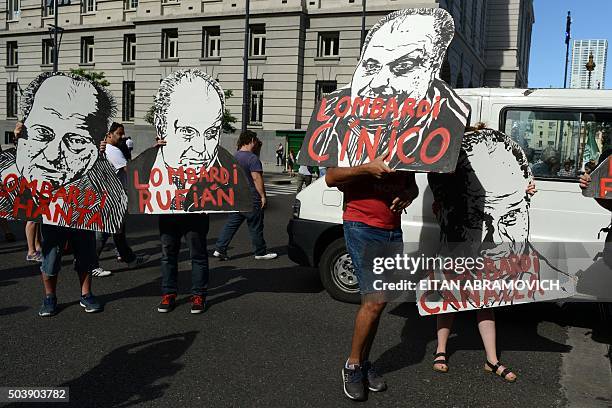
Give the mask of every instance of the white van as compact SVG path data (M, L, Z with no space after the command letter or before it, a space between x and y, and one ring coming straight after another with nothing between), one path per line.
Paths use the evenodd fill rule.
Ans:
M546 171L534 171L538 193L533 197L530 212L530 242L603 242L605 236L597 237L600 229L610 224L610 213L599 206L594 200L583 197L578 185L578 177L585 167L597 162L599 153L606 147L612 147L612 90L544 89L504 89L474 88L455 90L472 107L471 123L484 122L488 127L500 130L510 136L523 147L531 164ZM322 283L333 298L348 302L359 302L359 292L351 261L344 243L342 225L343 194L335 188L328 187L322 177L297 195L293 217L288 224L289 242L289 257L298 264L319 268ZM432 193L428 186L426 174L416 174L420 193L401 220L405 241L436 242L439 238L439 229L432 212ZM552 156L557 158L547 162L554 165L542 166L540 162Z

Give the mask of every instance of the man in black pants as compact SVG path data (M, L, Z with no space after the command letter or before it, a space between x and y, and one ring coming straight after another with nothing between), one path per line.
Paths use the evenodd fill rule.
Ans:
M174 309L178 288L178 258L181 245L181 238L185 237L186 244L189 248L192 268L191 308L190 313L195 314L202 313L204 309L209 277L207 246L207 235L209 227L209 219L208 214L183 214L179 215L159 215L159 225L162 253L161 263L162 275L162 300L158 307L158 312L165 313Z

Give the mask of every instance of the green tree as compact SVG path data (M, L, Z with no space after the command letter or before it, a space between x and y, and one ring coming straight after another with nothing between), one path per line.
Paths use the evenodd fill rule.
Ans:
M74 75L78 75L97 83L107 88L110 84L105 78L105 73L103 72L87 71L82 68L71 68L70 73Z
M224 132L230 133L234 133L236 130L235 126L232 125L237 122L237 118L230 113L229 109L225 108L223 115L222 122L222 128ZM152 105L147 111L144 117L144 121L149 124L154 125L155 105ZM233 96L233 90L225 90L224 92L226 101Z
M234 133L237 129L232 125L237 122L237 118L232 115L230 111L226 107L223 114L222 123L222 128L224 132L230 133ZM227 106L227 100L233 96L233 90L225 90L224 93L225 94L226 106Z
M147 111L144 117L144 121L149 124L152 125L154 124L155 106L156 105L152 105Z

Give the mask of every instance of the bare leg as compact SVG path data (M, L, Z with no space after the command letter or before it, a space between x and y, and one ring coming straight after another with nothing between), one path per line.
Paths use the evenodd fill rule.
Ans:
M356 317L350 355L348 360L349 364L358 364L362 363L361 359L366 349L369 342L373 341L374 336L375 336L379 318L387 303L382 302L364 301L360 307Z
M380 320L380 314L374 323L374 324L368 338L361 356L361 361L364 362L369 360L369 357L373 342L378 329L379 324Z
M57 275L53 276L49 276L43 273L41 273L41 279L43 283L44 291L45 296L52 294L55 294L56 290L57 282Z
M41 232L40 225L39 223L35 223L35 238L34 242L36 250L36 251L40 251L42 250L41 237Z
M90 293L91 291L91 275L87 272L78 273L81 287L81 295L85 295Z
M452 326L454 321L454 313L443 314L437 315L437 346L436 353L446 353L448 339L450 335ZM434 368L435 367L441 370L447 370L448 368L447 364L434 364ZM442 360L445 358L440 357L436 359Z
M485 348L487 361L494 365L498 363L498 360L496 348L496 332L494 311L488 309L477 311L478 328ZM513 372L507 375L507 379L511 380L516 378ZM501 373L505 367L501 365L496 372Z
M28 255L33 255L40 247L40 242L37 248L37 224L31 221L27 221L25 229L26 238L27 242L28 250Z

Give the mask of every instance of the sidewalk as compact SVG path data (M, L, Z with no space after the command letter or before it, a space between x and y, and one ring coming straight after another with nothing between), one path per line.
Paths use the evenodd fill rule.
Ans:
M264 174L272 174L287 175L288 178L288 173L283 173L284 169L284 166L276 166L276 162L262 162L264 171Z

